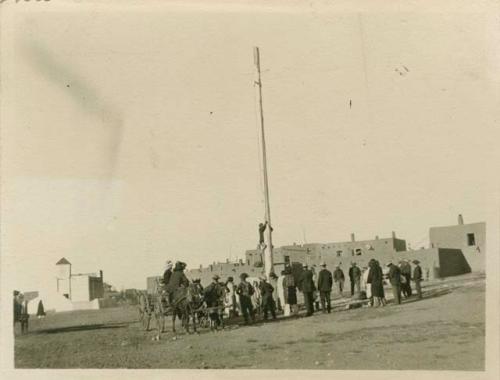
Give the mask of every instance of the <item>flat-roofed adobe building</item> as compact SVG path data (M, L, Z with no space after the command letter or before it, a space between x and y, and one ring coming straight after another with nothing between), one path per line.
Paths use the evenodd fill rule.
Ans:
M486 251L486 223L482 222L465 224L462 215L458 215L458 224L449 226L431 227L429 233L430 244L431 248L453 248L461 250L470 266L472 271L484 271Z

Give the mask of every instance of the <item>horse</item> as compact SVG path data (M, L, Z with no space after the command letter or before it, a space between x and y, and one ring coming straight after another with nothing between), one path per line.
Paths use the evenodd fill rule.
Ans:
M203 302L203 295L200 289L196 284L191 283L186 287L181 287L175 292L173 300L170 306L172 310L172 331L176 334L175 322L177 318L181 319L183 328L190 334L189 323L192 319L194 332L197 333L197 313Z

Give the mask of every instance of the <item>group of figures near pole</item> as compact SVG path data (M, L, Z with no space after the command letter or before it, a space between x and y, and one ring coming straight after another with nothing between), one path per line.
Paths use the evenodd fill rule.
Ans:
M187 264L180 262L174 264L168 260L165 271L153 294L139 293L139 316L144 326L148 331L152 318L156 320L158 331L157 340L165 329L165 322L168 315L172 315L172 332L176 332L175 322L178 317L189 334L191 322L195 333L198 327L209 327L213 331L223 330L225 318L232 320L242 315L244 324L253 324L259 317L266 321L270 316L275 320L279 311L286 317L299 315L298 292L302 293L307 317L320 309L325 313L331 313L332 291L335 285L343 298L345 277L341 267L337 266L333 272L328 271L326 263L321 263L321 270L317 273L305 263L299 273L292 271L292 267L286 266L279 277L272 272L268 280L264 277L254 278L243 272L237 285L232 276L221 282L219 275L214 275L210 284L204 288L199 279L189 280L184 273ZM413 261L414 266L413 271L409 262L402 260L398 265L387 263L387 271L383 271L379 262L372 258L367 267L359 268L353 261L349 270L352 299L369 300L369 306L385 306L387 302L384 290L384 284L387 279L390 283L394 296L395 303L400 304L402 295L407 298L412 295L411 281L414 282L418 297L422 297L421 288L422 270L417 259Z

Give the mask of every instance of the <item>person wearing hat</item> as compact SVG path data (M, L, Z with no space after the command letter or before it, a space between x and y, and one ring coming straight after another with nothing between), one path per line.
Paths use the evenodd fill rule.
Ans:
M208 308L214 308L209 311L209 317L216 329L221 325L221 321L219 315L219 309L214 309L223 305L223 301L225 294L223 285L218 282L220 278L216 273L212 278L212 282L204 291L204 299L206 304Z
M361 271L354 261L351 264L351 268L349 269L349 273L351 292L351 296L353 296L355 291L359 293L360 292L361 276Z
M394 302L398 304L401 304L401 272L398 266L394 265L392 262L388 262L386 267L389 267L389 272L388 277L390 281L393 293L394 298Z
M185 275L184 271L186 264L182 262L176 262L173 271L167 284L166 290L167 290L169 302L172 303L175 297L175 295L181 287L186 287L189 285L189 281Z
M340 267L340 265L337 265L335 271L334 269L333 278L334 282L337 283L339 293L342 298L343 296L343 290L345 279L344 273Z
M410 281L411 277L411 265L406 260L402 260L399 266L401 271L402 281L401 287L402 293L405 298L409 298L412 294L412 290Z
M423 278L422 274L422 270L419 264L420 264L419 260L412 260L413 264L415 264L415 267L413 271L413 281L415 282L415 286L417 293L418 298L422 300L422 297L421 282Z
M259 287L261 295L261 304L263 312L264 320L268 320L268 313L270 312L273 319L276 319L276 309L275 302L273 296L274 287L268 282L265 277L261 277Z
M249 275L243 272L240 276L240 282L236 288L236 292L239 297L240 308L244 318L245 324L249 324L249 318L253 322L255 321L255 317L254 310L251 298L255 291L250 283L246 281Z
M173 266L171 261L169 260L168 260L165 265L165 270L163 274L163 285L165 290L170 280L172 273L172 268Z
M321 266L322 269L319 271L318 278L318 288L320 295L321 308L323 313L331 313L331 291L333 284L333 276L331 272L326 268L326 263L322 261Z
M316 289L313 278L313 272L308 268L307 264L303 264L303 269L304 269L299 278L299 288L303 293L305 306L307 311L305 316L311 316L314 312L314 292Z

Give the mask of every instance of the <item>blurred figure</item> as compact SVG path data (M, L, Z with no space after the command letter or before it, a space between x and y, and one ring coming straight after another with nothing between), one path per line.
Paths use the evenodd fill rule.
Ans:
M268 320L268 313L271 313L273 319L276 319L276 307L273 295L274 287L269 283L268 283L265 277L261 277L261 281L259 286L260 288L262 300L262 307L264 320Z
M225 301L226 305L226 309L228 313L229 318L233 318L233 317L237 316L236 289L234 283L234 278L230 276L227 280L225 286L227 290L226 291L226 299Z
M304 298L304 302L306 307L307 313L306 311L306 316L312 316L314 312L313 296L315 289L313 278L313 272L308 269L308 264L303 264L303 271L300 277L299 282L299 288L303 292Z
M373 306L373 298L371 290L371 286L368 282L368 278L370 273L370 268L368 267L364 267L363 269L363 273L362 278L364 290L365 290L367 299L371 300L370 301L368 305Z
M249 275L243 272L240 276L240 283L237 288L235 292L239 295L240 307L246 324L248 324L250 317L252 322L255 322L255 318L254 309L252 303L251 298L254 293L254 289L250 283L246 281Z
M417 293L418 298L422 300L421 280L422 282L422 270L419 264L420 264L419 260L412 260L415 265L415 267L413 273L413 281L415 282L415 286Z
M343 272L339 265L337 265L335 270L333 274L333 277L334 281L337 285L340 296L343 297L343 290L345 279L344 273Z
M298 316L297 292L297 288L294 276L293 276L291 268L287 267L285 270L285 276L283 284L285 291L285 302L289 310L294 316Z
M402 260L400 263L401 277L401 287L402 293L405 297L406 298L410 297L412 295L411 280L411 265L406 260Z
M387 267L389 268L389 272L388 277L391 284L392 289L394 298L394 302L397 304L401 304L401 272L399 267L395 265L391 262L387 262Z
M286 275L285 270L283 270L277 280L277 284L276 289L277 287L278 305L278 309L282 310L284 314L284 316L289 316L290 314L290 309L285 300L285 289L284 285L285 273Z
M353 296L355 292L355 289L358 293L360 292L361 272L359 268L355 262L351 262L351 267L349 270L349 274L351 290L351 296Z
M377 261L372 259L369 263L370 268L368 277L367 281L371 286L371 291L373 299L373 303L374 307L385 306L383 299L385 298L383 287L383 273Z
M42 300L39 300L38 306L37 309L37 314L36 314L38 319L43 319L45 317L46 313L45 313L43 304Z

